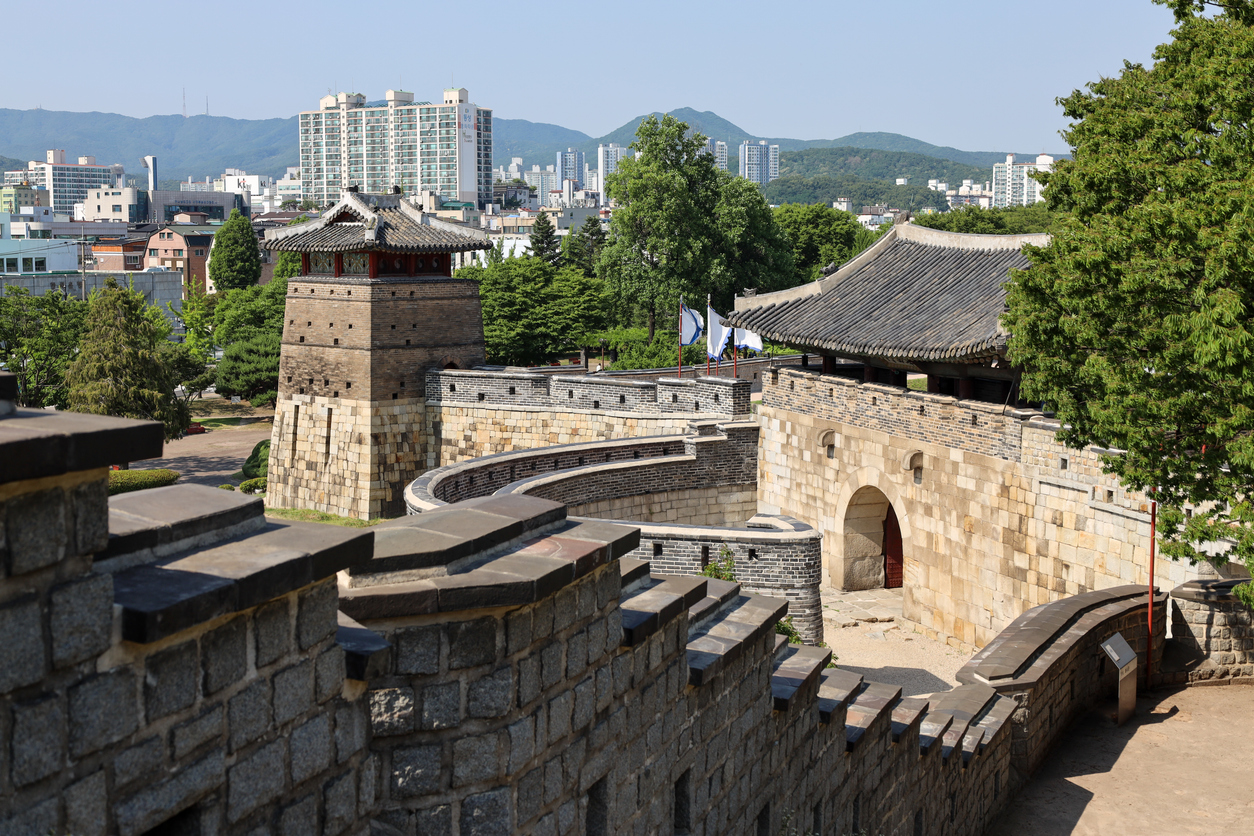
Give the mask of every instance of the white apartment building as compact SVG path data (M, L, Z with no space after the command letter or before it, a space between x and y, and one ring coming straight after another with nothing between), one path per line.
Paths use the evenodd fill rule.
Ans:
M706 150L714 159L716 167L724 171L728 171L728 144L722 141L717 141L711 138L707 138Z
M559 183L568 180L574 180L577 188L583 188L583 175L585 167L585 157L584 152L569 148L564 152L557 152L555 168L559 175Z
M1004 207L1014 205L1030 205L1043 200L1043 186L1029 176L1033 171L1051 171L1054 163L1054 157L1044 154L1038 155L1034 162L1016 162L1015 154L1008 154L1004 163L997 163L993 165L992 199L992 207Z
M621 161L631 153L629 148L621 146L616 143L598 144L597 157L600 191L602 206L608 199L605 195L605 188L609 175L616 172Z
M299 167L287 167L284 176L275 182L274 187L275 199L280 206L286 201L295 201L299 203L302 199L302 184Z
M4 186L26 184L47 189L51 208L56 212L73 216L75 203L84 203L89 190L101 187L109 187L123 183L125 174L123 165L98 165L94 156L80 156L77 163L67 163L64 149L47 150L45 162L29 161L27 169L4 172Z
M767 145L766 140L761 140L756 143L746 140L739 147L739 176L764 186L779 177L779 145Z
M367 108L364 95L349 92L321 98L318 110L302 112L299 117L302 197L321 206L337 201L348 186L357 186L364 192L383 193L398 185L407 195L431 190L447 200L466 202L485 208L492 200L492 111L469 102L466 88L445 89L443 103L415 102L412 92L386 90L384 105Z
M521 180L524 178L525 171L523 167L523 158L519 157L512 157L509 167L502 165L495 170L495 179L506 183L511 182L516 179Z
M562 181L554 166L548 166L543 171L537 163L530 171L524 172L523 178L527 185L536 190L542 202L548 206L549 196L553 192L561 193Z

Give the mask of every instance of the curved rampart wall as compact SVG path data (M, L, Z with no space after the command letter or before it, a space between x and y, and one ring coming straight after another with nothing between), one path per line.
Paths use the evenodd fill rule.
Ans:
M663 571L695 575L727 549L733 558L737 578L750 592L787 599L795 627L807 642L823 641L820 583L820 538L811 526L784 516L757 516L751 497L756 488L758 427L754 422L692 421L689 435L575 444L487 456L427 472L405 491L410 514L438 507L447 502L490 495L521 494L563 502L575 518L576 510L610 506L621 513L597 513L594 518L639 524L643 541L630 557L650 560ZM651 519L628 515L651 506Z
M1179 675L1182 682L1201 681L1241 681L1254 683L1254 614L1234 595L1233 588L1247 579L1208 579L1188 582L1174 589L1171 594L1175 607L1173 611L1173 637L1192 657L1190 668Z

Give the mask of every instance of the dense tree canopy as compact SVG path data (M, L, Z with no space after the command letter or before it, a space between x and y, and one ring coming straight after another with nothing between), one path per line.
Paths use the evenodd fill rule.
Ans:
M0 297L0 363L17 377L19 406L66 408L69 393L65 380L65 373L76 352L84 330L88 304L55 291L35 297L24 288L9 285Z
M969 206L942 213L915 215L912 221L918 225L952 232L982 234L1023 234L1049 232L1055 216L1045 203L1039 202L1029 206L1017 206L987 209Z
M249 287L257 284L261 274L261 265L256 236L248 219L240 214L238 210L232 210L230 217L215 234L209 265L209 276L218 292Z
M558 268L541 258L531 255L519 258L507 258L484 267L468 266L458 271L457 276L479 281L488 361L517 365L535 364L547 361L561 351L584 346L591 333L604 326L603 282L571 266Z
M797 283L814 280L819 277L823 268L832 263L841 264L852 255L856 237L862 227L854 215L820 204L788 204L775 208L774 213L777 221L791 241Z
M547 212L539 212L533 224L529 239L529 253L533 256L543 260L551 265L555 266L561 261L561 249L556 229Z
M731 306L733 294L745 288L772 289L789 286L795 279L790 245L754 185L718 170L701 134L689 134L688 125L668 115L659 120L651 115L640 124L633 147L641 156L622 159L617 172L607 177L607 194L619 202L612 218L609 238L601 254L597 269L624 310L640 312L653 336L659 317L668 318L682 294L696 305L709 293L720 310Z
M1031 267L1013 276L1008 295L1011 358L1024 370L1023 392L1054 407L1064 427L1059 436L1073 447L1091 443L1127 451L1105 457L1106 467L1134 489L1159 489L1164 553L1194 559L1205 541L1236 541L1230 554L1254 569L1254 235L1254 23L1249 2L1232 0L1218 17L1195 15L1196 3L1173 1L1179 24L1170 42L1157 48L1152 68L1126 63L1119 76L1098 81L1060 101L1073 124L1066 136L1075 153L1044 178L1049 207L1060 214L1049 247L1028 249ZM1187 503L1197 508L1188 519L1182 510ZM1240 593L1254 605L1249 584Z
M927 189L926 183L912 183L900 187L888 180L872 180L850 175L805 177L795 176L782 176L761 188L768 203L775 205L790 203L820 203L830 206L839 199L847 198L853 202L855 210L865 205L883 205L913 211L928 207L943 211L948 205L945 194Z
M225 351L217 367L216 383L219 394L240 396L255 406L274 401L277 396L280 346L283 328L287 283L287 279L277 278L267 284L229 291L219 301L214 312L214 340Z
M110 277L105 287L92 295L79 351L64 376L69 389L68 406L71 411L162 421L167 440L182 436L190 423L190 414L185 403L175 398L173 373L162 353L170 329L161 312L148 306L142 294L130 288L121 287Z

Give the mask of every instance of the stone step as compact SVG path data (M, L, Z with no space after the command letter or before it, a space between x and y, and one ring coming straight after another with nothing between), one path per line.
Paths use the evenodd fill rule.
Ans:
M863 679L861 675L837 668L823 670L819 676L818 697L820 722L830 724L836 716L843 720L845 710L862 687Z
M746 650L774 631L774 626L787 610L787 601L761 596L740 594L732 601L730 606L708 621L688 643L689 683L698 687L710 681L728 665L737 660Z
M651 575L646 578L633 581L630 590L620 598L623 632L622 644L629 647L638 645L706 596L706 578L697 576Z
M695 603L689 610L689 637L693 636L700 628L705 623L729 606L730 602L736 598L740 591L740 585L735 582L707 578L707 596Z
M871 682L864 685L848 708L845 723L847 751L852 752L860 743L869 731L880 722L890 723L892 711L901 698L901 687Z
M794 644L787 644L779 651L771 676L771 687L774 707L775 711L788 711L796 701L799 693L804 691L809 693L830 660L832 652L828 649Z
M649 562L632 558L622 557L619 561L621 590L624 595L630 592L646 581L649 575Z

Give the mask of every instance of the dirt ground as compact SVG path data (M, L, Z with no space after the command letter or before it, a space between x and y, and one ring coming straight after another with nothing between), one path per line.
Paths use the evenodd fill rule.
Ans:
M261 440L270 438L272 426L269 422L242 426L218 428L202 434L190 435L178 440L166 442L163 456L158 459L145 460L132 463L134 469L168 468L181 473L179 484L189 483L216 486L227 483L238 484L239 480L230 478L238 472L255 445Z
M1220 686L1154 692L1138 700L1137 713L1124 727L1117 727L1099 711L1078 721L1011 805L1010 809L986 831L986 836L1105 836L1109 834L1251 834L1254 830L1254 787L1251 783L1249 753L1254 746L1254 688L1247 686Z

